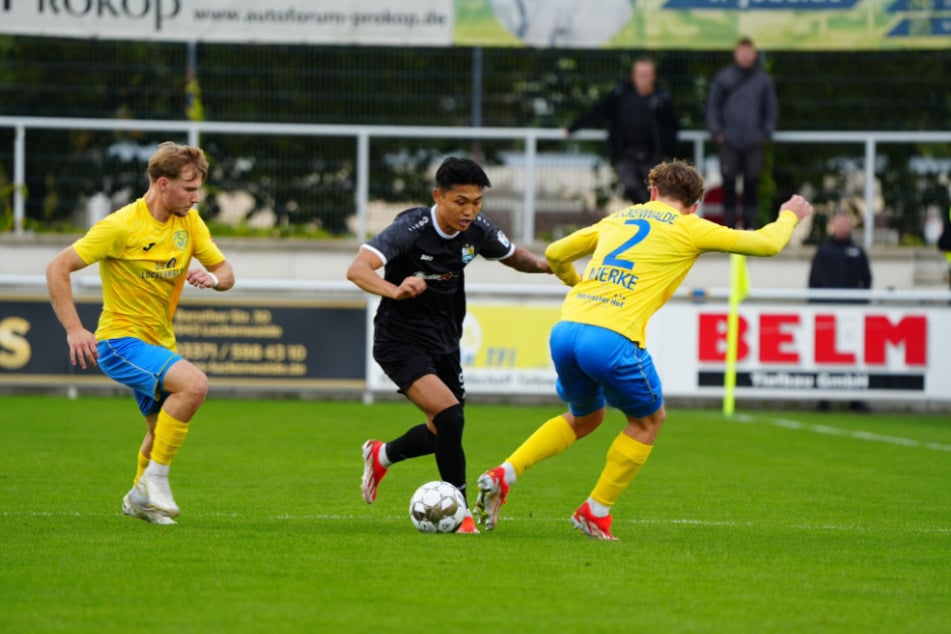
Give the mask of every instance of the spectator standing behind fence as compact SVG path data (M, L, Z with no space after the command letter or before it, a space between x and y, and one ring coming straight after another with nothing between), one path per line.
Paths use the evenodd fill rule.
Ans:
M937 247L941 250L945 252L945 256L948 264L949 284L951 284L951 208L949 208L948 213L943 218L943 230L937 242Z
M720 70L713 78L707 100L706 119L707 128L719 148L720 170L723 182L723 202L724 224L732 228L737 227L737 177L743 177L742 228L753 229L757 228L758 200L758 189L764 167L765 149L776 128L778 120L778 99L772 79L761 66L757 49L750 38L741 38L734 48L732 64Z
M829 224L829 237L817 248L812 261L808 283L810 289L820 288L839 289L871 289L872 277L868 258L863 248L852 239L853 221L850 214L841 210L834 213ZM861 401L850 401L850 408L854 411L868 411L868 405ZM816 408L824 412L830 408L829 401L819 401ZM863 303L866 300L835 300L840 302Z
M607 124L609 156L624 191L624 196L637 205L651 199L647 179L651 169L660 162L673 156L679 127L672 99L668 92L656 87L656 65L650 57L639 57L632 64L630 81L621 82L567 127L566 136L580 129Z

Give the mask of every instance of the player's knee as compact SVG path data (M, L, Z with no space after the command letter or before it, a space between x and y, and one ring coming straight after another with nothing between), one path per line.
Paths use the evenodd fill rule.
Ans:
M209 381L207 375L202 371L196 367L192 366L187 374L181 376L174 386L171 391L180 395L186 398L193 403L196 407L202 403L205 399L209 390Z
M463 406L457 403L436 415L433 419L433 424L436 429L437 436L442 440L457 439L461 442L464 425L464 413Z
M207 394L209 389L209 381L206 374L196 368L196 371L192 373L186 385L186 390L191 396L203 400Z
M209 381L207 375L200 373L192 387L192 391L195 397L203 401L207 395L209 388Z

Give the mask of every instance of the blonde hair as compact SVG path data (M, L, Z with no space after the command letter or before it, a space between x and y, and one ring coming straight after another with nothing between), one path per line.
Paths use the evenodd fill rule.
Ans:
M208 173L209 163L202 149L186 145L181 145L171 141L167 141L160 144L155 152L149 160L147 172L152 183L163 177L174 179L179 177L183 169L189 166L194 167L204 183Z

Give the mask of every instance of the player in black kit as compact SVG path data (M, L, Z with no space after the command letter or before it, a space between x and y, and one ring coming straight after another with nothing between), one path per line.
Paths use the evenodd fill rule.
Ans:
M466 494L466 461L462 443L465 395L460 357L460 343L466 308L464 267L478 255L500 262L519 271L531 273L552 273L547 260L511 243L503 232L480 212L485 188L492 186L483 169L472 160L449 157L437 169L433 194L434 206L410 208L398 214L393 223L361 247L347 271L347 278L365 291L382 297L374 322L373 356L387 375L426 416L426 423L417 425L392 441L367 440L363 447L364 471L361 486L366 503L375 502L378 484L393 463L434 453L440 477ZM470 514L457 532L478 533ZM384 266L383 278L376 272Z

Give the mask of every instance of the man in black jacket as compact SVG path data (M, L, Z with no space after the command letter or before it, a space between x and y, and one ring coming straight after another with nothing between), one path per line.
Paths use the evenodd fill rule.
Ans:
M852 239L853 220L849 213L839 210L834 213L829 224L829 237L817 248L812 261L808 284L809 288L860 289L871 289L872 277L868 257L863 248ZM853 411L864 412L870 410L864 401L852 401L849 408ZM817 407L821 412L829 409L829 401L819 401ZM865 300L856 300L834 300L840 303L864 303Z
M647 202L650 198L647 180L650 170L658 163L673 156L679 127L671 96L665 90L656 88L656 65L649 57L639 57L632 64L630 81L619 83L611 91L575 120L566 130L566 136L580 129L608 124L608 144L609 156L627 198L634 203Z
M809 279L809 288L866 289L871 287L872 277L868 258L863 248L852 239L853 222L849 213L844 211L836 211L830 221L828 238L817 248L812 261Z
M949 208L948 213L943 216L943 228L942 233L939 238L937 244L938 249L944 251L944 253L948 263L949 282L951 282L951 208Z
M723 181L723 208L725 225L735 228L737 207L736 180L741 174L743 179L743 204L742 227L748 230L757 229L758 201L758 188L764 166L765 148L776 128L778 120L778 100L773 81L759 63L758 53L752 40L743 37L734 47L734 63L718 72L713 79L708 96L706 115L707 129L719 147L720 170Z

